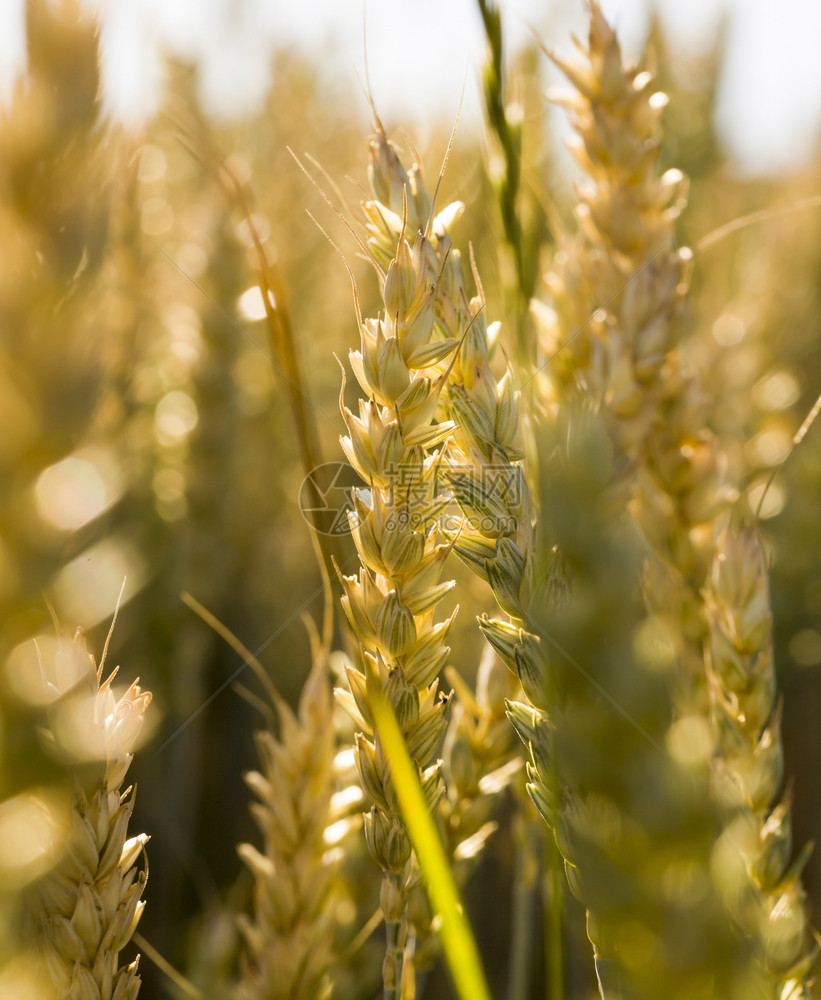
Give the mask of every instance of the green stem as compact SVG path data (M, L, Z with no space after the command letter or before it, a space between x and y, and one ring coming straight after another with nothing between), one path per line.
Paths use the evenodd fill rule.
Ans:
M565 1000L566 980L564 934L565 909L564 900L565 884L562 858L551 832L547 831L545 842L545 888L546 892L545 911L545 949L547 961L547 1000Z
M512 126L508 118L505 93L505 71L503 57L503 39L501 13L494 0L477 0L487 40L488 56L484 74L485 110L490 128L495 133L504 161L504 175L494 184L498 200L505 240L512 257L515 274L515 287L508 290L515 304L516 361L521 371L530 374L535 361L535 345L529 331L528 310L538 271L532 266L523 231L519 201L522 164L521 124Z
M386 882L391 883L394 889L399 889L403 897L402 915L397 919L390 919L386 916L385 922L386 938L386 951L383 963L383 976L384 1000L401 1000L402 986L402 977L405 947L407 936L407 901L401 885L401 878L393 874L386 874L384 878Z
M532 965L533 935L532 931L535 914L535 881L533 871L537 852L533 850L534 829L523 813L523 808L520 802L513 822L518 827L516 839L517 846L512 905L511 949L506 1000L527 1000L530 994L530 972Z

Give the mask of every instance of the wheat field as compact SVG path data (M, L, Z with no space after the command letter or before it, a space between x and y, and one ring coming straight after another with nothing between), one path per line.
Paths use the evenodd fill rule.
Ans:
M100 92L100 22L71 3L27 3L28 68L0 116L0 473L0 996L25 1000L229 1000L798 1000L816 997L821 894L819 743L821 619L819 392L820 159L765 180L744 175L727 156L713 121L725 42L720 34L699 54L681 52L656 19L636 64L594 0L583 37L535 38L512 58L503 14L492 0L475 0L487 51L482 77L483 129L434 118L421 144L404 123L380 114L380 94L328 86L317 65L293 50L278 50L263 112L230 124L204 110L192 66L168 59L162 108L135 132L105 119ZM563 121L569 158L556 152L556 121Z

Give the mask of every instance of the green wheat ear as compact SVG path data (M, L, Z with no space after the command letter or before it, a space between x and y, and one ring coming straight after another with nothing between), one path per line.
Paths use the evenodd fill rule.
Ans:
M650 617L677 637L672 691L674 719L666 743L681 760L689 760L701 782L710 763L720 834L712 867L716 883L755 957L750 973L778 995L805 996L817 951L800 882L801 857L790 867L789 799L781 794L782 747L772 652L768 576L755 530L727 524L742 519L730 506L737 490L727 476L728 458L709 426L708 402L699 378L687 361L681 341L690 252L675 247L677 217L685 203L686 184L679 171L660 171L661 117L667 98L653 91L651 74L622 66L617 37L593 5L588 63L555 59L577 90L564 100L577 134L572 149L589 178L581 187L579 236L568 242L547 281L553 307L542 312L543 347L551 361L546 378L551 399L561 401L580 383L596 402L609 429L622 475L626 502L649 550L642 584Z
M759 987L780 995L805 996L815 953L797 867L789 868L789 803L778 798L781 785L781 746L772 661L767 575L754 532L726 530L733 490L726 477L727 458L708 426L706 400L698 378L688 366L680 343L690 252L675 248L675 223L685 201L685 182L679 171L660 172L661 116L667 97L653 91L651 74L623 64L617 37L593 3L586 61L555 60L576 89L564 99L576 132L571 148L589 179L580 186L579 234L566 242L547 281L552 305L539 311L547 365L543 393L549 407L558 408L581 387L597 407L611 439L624 502L641 531L648 552L642 582L651 629L660 625L675 636L671 689L673 720L666 742L675 759L691 768L708 802L707 765L711 762L716 801L709 806L724 826L711 865L717 889L744 935L726 945L726 957L736 954L736 989Z
M766 560L757 529L750 524L729 525L722 531L705 591L706 615L709 629L707 675L710 687L717 746L713 781L725 824L715 851L716 878L740 927L758 943L758 960L781 996L796 1000L810 996L819 947L809 920L806 894L800 878L812 848L809 844L792 860L791 794L783 789L783 753L772 641L772 626Z

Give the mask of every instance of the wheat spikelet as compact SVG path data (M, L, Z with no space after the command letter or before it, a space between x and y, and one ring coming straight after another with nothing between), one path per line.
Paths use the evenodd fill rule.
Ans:
M58 996L73 1000L134 1000L139 990L138 959L121 966L118 955L132 937L145 905L141 898L147 879L147 868L138 871L137 862L149 838L144 833L128 838L128 826L136 799L133 788L122 789L151 696L134 682L118 699L111 688L117 669L102 680L104 657L98 670L80 629L72 639L60 635L57 658L75 664L67 671L66 663L42 664L46 683L58 697L53 706L46 740L57 756L76 767L69 825L64 855L37 886L31 912L43 960ZM83 780L82 762L99 762L97 781L92 785ZM60 690L60 677L82 677L67 693Z

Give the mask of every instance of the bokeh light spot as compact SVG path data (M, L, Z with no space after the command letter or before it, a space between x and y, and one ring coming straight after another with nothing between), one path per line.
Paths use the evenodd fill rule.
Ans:
M779 465L785 460L792 446L792 437L785 428L778 426L772 426L766 428L752 438L748 443L745 450L748 460L757 467L771 467Z
M74 688L93 668L87 655L83 655L80 645L72 642L70 638L48 634L40 634L17 645L10 653L4 666L5 681L11 691L20 699L30 704L43 706L51 703Z
M639 624L634 631L632 643L637 663L651 671L667 671L675 665L680 640L676 637L674 625L661 616L651 615Z
M121 604L127 602L145 583L146 571L140 552L129 542L119 537L111 537L94 545L63 567L57 574L54 581L54 592L59 618L64 621L76 622L88 629L113 614L124 579L125 583Z
M62 530L75 530L92 521L119 499L123 490L122 474L111 449L89 447L78 451L45 469L38 477L34 489L36 503L39 515L47 522Z
M167 168L167 160L163 151L153 144L145 144L140 154L138 173L139 180L144 183L150 183L160 179L164 176Z
M789 651L794 661L802 666L815 666L821 663L821 633L813 629L804 629L794 634L789 643Z
M780 483L775 478L771 483L766 476L755 481L748 489L748 498L751 509L757 512L759 517L764 520L774 517L783 510L786 500L786 494Z
M255 285L246 290L239 298L237 304L238 311L243 318L250 321L259 321L265 318L266 314L266 310L262 292L259 286ZM269 299L271 306L275 308L276 304L273 295L269 289Z
M785 371L777 371L763 377L757 382L752 391L753 401L763 410L779 410L786 409L796 402L800 394L800 388L797 380L792 373Z
M682 764L689 765L696 765L706 763L712 755L714 738L708 721L698 716L690 716L679 719L672 724L667 735L667 747L671 755Z
M162 397L155 408L155 426L158 439L165 443L172 443L188 436L197 425L199 417L196 405L191 396L182 390L177 389L169 392Z
M741 317L730 313L725 313L718 318L713 325L713 336L717 343L726 347L733 346L741 342L746 333L746 326Z
M66 803L53 791L45 789L27 791L0 804L0 887L6 890L19 889L49 869L60 857L68 827Z

